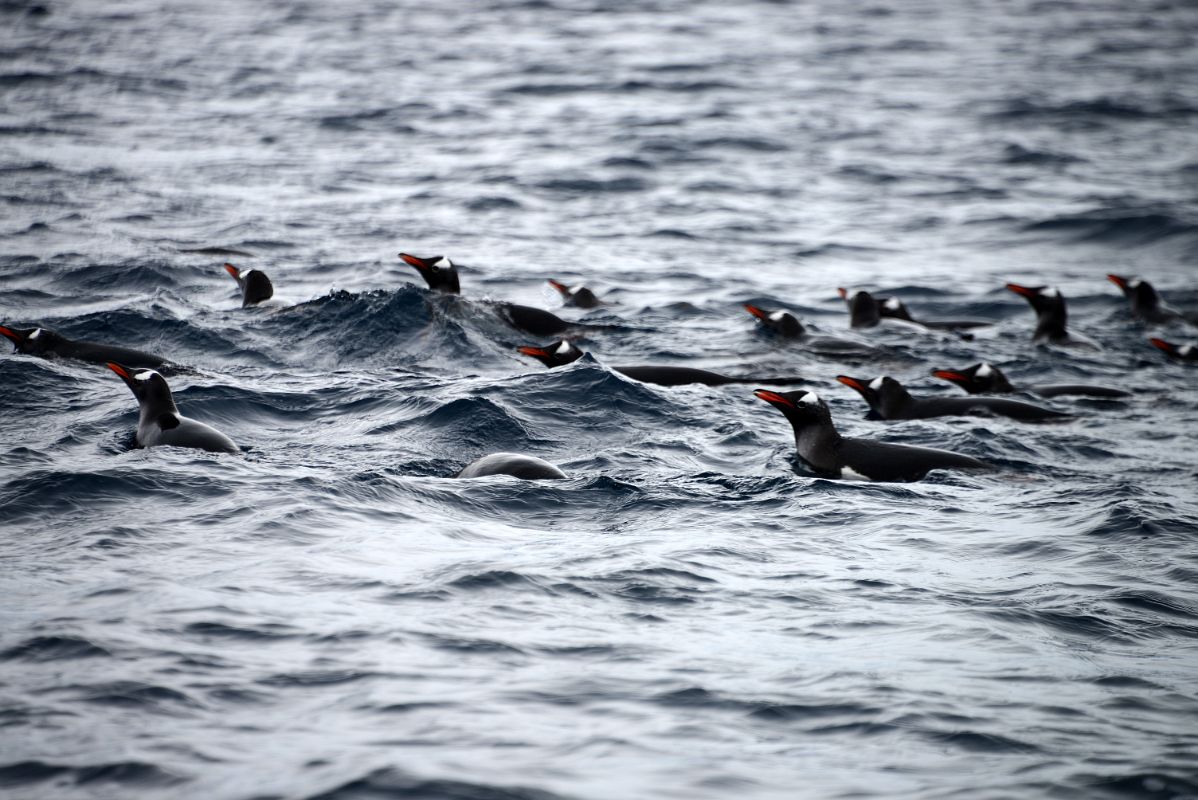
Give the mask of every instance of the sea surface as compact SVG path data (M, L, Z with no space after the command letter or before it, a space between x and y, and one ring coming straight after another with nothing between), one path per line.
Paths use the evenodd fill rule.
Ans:
M1148 278L1175 308L1198 313L1198 5L1090 0L787 2L696 0L473 0L377 2L3 0L0 12L0 323L155 351L188 368L168 377L181 411L227 432L243 455L132 447L138 405L125 385L103 366L0 353L0 796L18 798L621 800L628 798L1196 798L1198 790L1198 367L1167 360L1147 339L1194 342L1198 328L1139 324L1106 272ZM797 460L787 420L752 394L770 376L797 376L826 399L843 434L952 449L993 463L992 473L939 472L909 485L816 478ZM1056 425L987 418L872 422L860 397L834 377L894 375L920 394L961 394L928 373L986 359L1020 383L1084 382L1127 388L1130 400L1019 397L1076 415ZM918 317L988 319L972 338L902 329L850 331L839 286L901 298ZM590 356L551 372L514 348L552 343L509 328L497 301L534 305L590 325L573 338ZM1004 283L1060 286L1074 328L1103 349L1072 350L1032 344L1033 312ZM495 450L530 453L562 466L566 481L453 478L468 461ZM744 310L743 302L793 310L813 331L861 345L842 356L768 336ZM627 380L608 365L686 364L763 382L664 389ZM462 298L432 295L397 252L449 256L461 269ZM222 263L265 270L277 291L266 307L245 309ZM591 311L563 307L547 279L590 285L611 304Z

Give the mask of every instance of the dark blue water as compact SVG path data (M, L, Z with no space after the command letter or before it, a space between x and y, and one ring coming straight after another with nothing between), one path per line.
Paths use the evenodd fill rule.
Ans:
M138 407L129 391L102 366L0 355L0 795L24 798L1011 798L1190 798L1198 796L1197 372L1150 347L1148 336L1193 342L1195 329L1137 324L1106 272L1148 277L1175 307L1198 311L1198 8L1186 2L847 3L495 0L456 3L14 2L0 4L0 322L157 351L192 369L170 379L181 410L230 434L244 456L130 447ZM735 374L807 375L846 434L955 449L995 463L995 473L937 473L917 484L865 484L814 478L795 462L790 426L746 386L659 388L624 379L605 364L693 365ZM988 359L1017 382L1098 382L1133 390L1130 401L1053 399L1076 420L1041 426L984 418L877 423L836 375L895 375L923 394L957 394L927 372ZM551 373L514 349L538 341L509 328L487 301L518 301L605 326L577 340L595 356ZM918 316L992 319L970 342L948 334L848 331L840 285L901 297ZM1005 282L1060 285L1075 328L1104 349L1074 352L1031 344L1032 312ZM865 352L838 358L763 335L741 303L792 308L817 332L857 340ZM450 478L470 459L500 449L534 454L564 467L566 482ZM431 296L395 253L447 254L462 267L463 300ZM277 288L271 307L244 310L222 262L266 270ZM587 283L615 304L590 312L562 308L546 278ZM253 257L180 252L219 245Z

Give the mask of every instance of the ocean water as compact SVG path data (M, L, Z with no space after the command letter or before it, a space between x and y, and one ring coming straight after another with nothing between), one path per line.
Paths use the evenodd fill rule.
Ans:
M156 351L189 368L168 378L181 410L230 434L242 456L132 447L137 403L115 375L97 365L0 353L0 796L19 798L453 798L457 800L668 798L1198 798L1198 370L1167 359L1146 340L1195 341L1198 328L1139 324L1106 272L1144 276L1177 308L1198 312L1198 8L1193 3L1029 0L1008 3L479 0L452 3L10 0L0 5L0 323ZM698 366L744 377L804 376L847 435L948 448L992 462L993 473L935 473L917 484L863 483L816 478L796 460L789 424L745 385L664 389L628 380L609 367L625 363ZM928 371L987 359L1018 383L1091 382L1129 389L1130 400L1023 397L1076 415L1056 425L978 418L876 422L837 374L898 377L920 394L959 394ZM575 339L592 356L551 372L514 349L540 341L504 324L496 301L535 305L592 325ZM901 297L918 317L989 319L971 338L906 330L850 331L838 286ZM1009 281L1062 288L1073 328L1103 345L1092 352L1033 345L1028 303L1002 288ZM568 481L454 480L464 463L492 451L524 451L561 465ZM763 334L741 305L792 309L815 331L862 345L841 357ZM431 295L395 253L448 254L462 268L462 299ZM267 307L244 309L223 261L269 273L277 296ZM546 279L588 283L611 304L592 311L563 309Z

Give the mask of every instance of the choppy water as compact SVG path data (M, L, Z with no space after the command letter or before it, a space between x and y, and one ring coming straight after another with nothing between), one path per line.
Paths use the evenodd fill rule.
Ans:
M0 356L0 794L13 797L380 798L1194 797L1198 794L1197 373L1147 346L1149 334L1192 342L1194 329L1144 330L1104 273L1143 274L1178 307L1198 310L1198 8L1185 2L854 3L477 1L468 3L10 2L0 5L0 320L158 351L196 371L171 378L181 410L232 435L245 457L129 448L137 404L107 369L15 355ZM603 364L676 363L738 373L809 375L845 433L956 449L996 463L996 474L937 474L919 484L847 484L797 472L788 424L745 386L664 390L625 380ZM873 422L835 374L896 375L925 393L955 393L927 372L991 359L1018 382L1087 381L1134 389L1131 401L1053 400L1079 419L1049 426L980 419ZM532 341L499 321L484 298L558 308L546 278L588 282L618 306L561 315L614 325L578 341L597 356L551 373L513 350ZM994 319L977 337L849 332L838 285L899 295L920 315ZM1004 282L1057 283L1069 299L1072 325L1106 347L1082 354L1031 345L1032 313ZM878 346L877 354L843 362L761 334L741 303L791 308L816 329ZM554 483L447 478L473 457L495 450L527 451L564 466L572 478ZM243 311L219 256L178 252L212 245L247 250L276 283L277 306ZM464 304L430 296L396 251L449 255L463 267Z

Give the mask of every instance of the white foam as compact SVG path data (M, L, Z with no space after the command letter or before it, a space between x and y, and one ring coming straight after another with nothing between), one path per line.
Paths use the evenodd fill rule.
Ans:
M880 376L871 381L868 386L874 391L879 391L884 383L884 376Z
M37 338L41 333L43 329L37 328L32 332L28 338L31 340Z
M144 371L137 373L133 375L134 379L141 381L148 381L154 376L159 374L152 370L144 370Z
M872 481L871 478L861 473L856 472L851 468L847 466L842 467L840 477L847 480L867 481Z
M565 340L563 340L556 349L555 352L559 355L565 355L569 353L571 349L571 346L569 342Z
M801 397L800 397L798 402L807 405L817 405L821 402L819 396L813 392L808 392Z
M979 367L975 373L976 377L985 378L993 374L994 370L990 364L983 362Z

